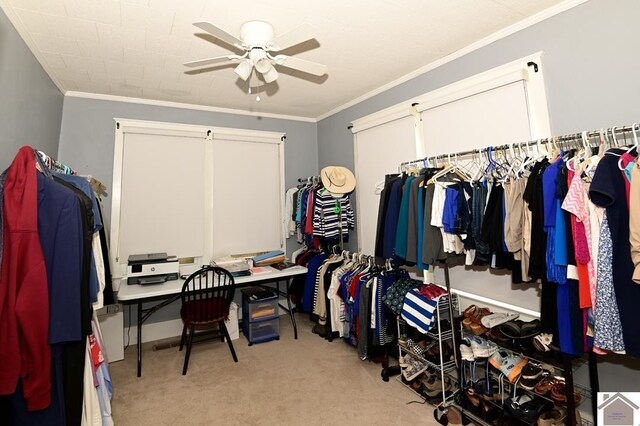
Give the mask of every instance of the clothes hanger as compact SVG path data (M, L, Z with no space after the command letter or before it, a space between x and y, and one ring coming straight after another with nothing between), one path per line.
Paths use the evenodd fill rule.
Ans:
M635 150L637 153L638 143L638 139L637 134L635 128L637 124L633 122L632 127L632 131L634 142L634 144L626 150L625 154L631 154L631 152ZM622 165L622 156L618 161L618 168L622 171L625 169Z
M614 141L613 146L617 148L618 144L617 138L615 136L615 131L616 127L613 127L608 130L611 132L611 133L613 141ZM606 154L618 157L621 157L621 154L616 153L611 151L612 150L608 150L604 153Z
M598 154L597 154L601 159L604 154L609 148L608 145L608 141L604 127L599 130L599 135L600 139L598 149Z

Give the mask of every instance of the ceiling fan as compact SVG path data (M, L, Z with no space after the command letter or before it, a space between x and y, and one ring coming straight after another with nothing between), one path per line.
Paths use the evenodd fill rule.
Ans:
M278 52L314 38L313 33L315 29L309 24L304 24L286 33L275 37L274 30L270 24L262 21L250 21L243 24L240 31L240 39L222 29L208 22L196 22L194 25L217 38L246 52L242 55L228 55L183 63L188 67L198 67L231 62L240 62L234 71L242 80L247 80L254 69L263 76L265 83L271 83L279 77L275 66L281 66L318 76L328 73L326 65L281 54L274 56L270 52Z

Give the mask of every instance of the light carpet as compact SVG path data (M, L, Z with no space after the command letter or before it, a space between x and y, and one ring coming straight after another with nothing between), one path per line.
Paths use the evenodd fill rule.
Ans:
M381 380L381 365L359 359L356 350L339 338L331 342L311 333L312 324L306 315L297 315L299 339L294 341L292 325L287 316L280 316L280 340L248 346L246 338L242 335L233 343L240 362L234 363L226 343L217 340L194 344L187 376L181 375L184 352L179 352L177 347L155 350L153 342L143 345L143 369L141 378L136 378L136 348L132 344L125 353L125 361L109 364L114 388L112 404L113 418L117 426L140 425L372 425L420 424L435 425L432 405L406 402L421 400L394 377L387 382Z

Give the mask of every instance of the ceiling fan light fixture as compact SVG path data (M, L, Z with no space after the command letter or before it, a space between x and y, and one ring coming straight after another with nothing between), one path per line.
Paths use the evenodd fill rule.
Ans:
M270 63L270 69L267 71L262 73L264 79L266 83L270 83L274 81L278 78L278 73L275 68Z
M245 81L250 77L252 69L253 68L250 60L242 60L238 65L234 70L234 71L241 79Z

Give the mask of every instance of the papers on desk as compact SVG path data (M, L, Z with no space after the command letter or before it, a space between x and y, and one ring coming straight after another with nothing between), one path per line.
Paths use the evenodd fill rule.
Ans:
M238 261L237 258L234 262L230 263L219 264L212 261L213 266L218 266L228 271L235 277L240 277L247 276L251 275L250 269L248 264L245 260Z
M251 268L250 271L251 275L256 275L265 274L273 272L273 269L272 269L268 267L253 267L255 268Z

